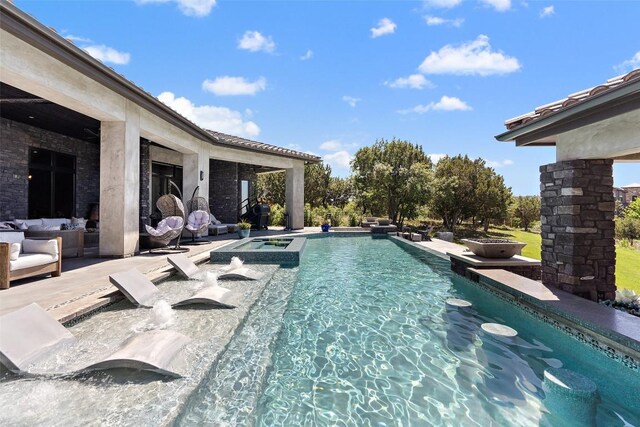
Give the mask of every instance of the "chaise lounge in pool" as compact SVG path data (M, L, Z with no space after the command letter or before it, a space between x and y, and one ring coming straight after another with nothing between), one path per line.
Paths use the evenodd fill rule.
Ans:
M55 353L63 346L75 342L76 338L65 328L35 302L0 318L0 361L6 368L15 373L35 375L51 373L38 371L38 362ZM117 351L97 362L72 373L79 373L117 368L128 368L153 372L163 375L178 378L182 376L179 372L184 367L183 349L190 340L187 336L171 330L154 330L134 335L126 340Z
M111 283L115 286L134 304L141 307L150 308L157 300L157 296L159 292L158 288L138 270L134 268L131 270L114 274L109 276ZM235 293L229 289L218 286L209 286L202 289L186 299L172 304L172 307L183 306L193 304L203 304L228 308L236 308L232 301L235 299Z

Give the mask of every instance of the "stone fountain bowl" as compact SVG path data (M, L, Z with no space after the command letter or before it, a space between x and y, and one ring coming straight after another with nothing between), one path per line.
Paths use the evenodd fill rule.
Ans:
M487 258L510 258L515 255L520 255L523 247L527 244L506 239L462 239L462 241L475 255Z

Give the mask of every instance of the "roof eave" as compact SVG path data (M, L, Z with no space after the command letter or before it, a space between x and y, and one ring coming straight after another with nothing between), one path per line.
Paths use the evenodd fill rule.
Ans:
M263 153L300 160L315 161L304 156L282 153L274 153L262 150L222 143L213 138L207 131L189 120L109 67L105 65L75 45L11 3L0 0L0 11L2 15L0 22L0 28L12 34L38 49L43 51L76 70L84 74L103 85L191 135L214 145L230 146L240 150Z
M552 113L495 136L497 140L502 142L515 141L517 146L534 145L555 145L555 141L540 141L543 139L596 122L633 110L640 108L640 80L635 79L578 103L572 105L557 112Z

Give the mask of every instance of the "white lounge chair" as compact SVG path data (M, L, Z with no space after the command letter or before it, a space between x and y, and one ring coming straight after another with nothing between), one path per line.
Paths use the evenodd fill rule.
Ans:
M239 268L234 269L221 273L218 277L219 279L242 280L259 280L265 275L262 273L254 270L244 266Z
M155 285L136 269L118 273L109 276L110 281L133 303L138 306L148 308L152 307L157 298L156 295L159 291ZM231 302L234 297L235 293L228 289L220 287L214 292L205 287L188 298L172 304L172 307L183 306L189 304L204 304L228 308L236 308Z
M168 262L179 272L186 278L192 278L201 271L200 270L195 263L194 263L187 257L183 254L175 254L167 257Z
M38 363L58 351L63 345L73 343L77 340L69 331L37 304L33 303L25 307L0 317L0 361L6 368L15 373L35 375L48 373L38 371ZM181 377L180 371L184 368L183 348L191 339L177 332L166 330L153 330L134 335L121 344L119 349L99 362L74 372L76 373L117 368L129 368L154 372L173 377Z

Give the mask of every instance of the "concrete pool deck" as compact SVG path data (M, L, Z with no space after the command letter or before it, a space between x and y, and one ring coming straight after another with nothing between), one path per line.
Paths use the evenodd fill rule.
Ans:
M80 258L63 259L63 274L58 277L36 277L12 282L10 288L0 292L0 316L35 302L60 322L67 322L122 298L117 288L110 283L108 276L115 273L136 268L154 282L169 276L174 270L167 260L168 253L156 252L150 253L146 251L133 257L113 259L87 255ZM195 264L208 259L211 250L238 240L236 233L219 236L209 236L209 243L198 245L182 245L190 250L186 254ZM252 231L252 235L257 237L316 232L320 231L319 227L291 232L278 229L264 231Z

